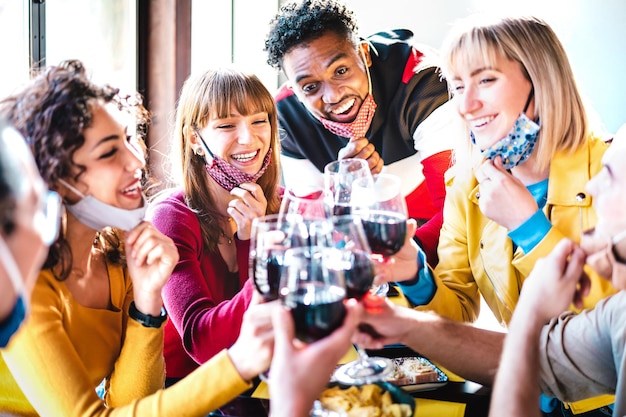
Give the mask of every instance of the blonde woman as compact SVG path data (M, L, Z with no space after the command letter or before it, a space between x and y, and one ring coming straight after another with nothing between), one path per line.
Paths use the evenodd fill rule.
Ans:
M439 262L434 271L428 270L418 248L408 245L395 257L395 277L409 300L422 310L432 310L457 321L473 321L478 317L481 294L499 322L506 326L511 319L523 284L538 259L545 256L565 237L579 243L582 232L595 227L596 217L590 196L585 190L585 184L602 168L601 159L608 145L591 134L584 106L563 46L552 29L542 20L532 17L495 18L476 14L457 24L450 33L442 47L443 73L448 82L458 114L466 123L469 131L467 148L456 152L456 165L448 181L443 224L438 248ZM590 270L591 287L582 304L583 308L593 307L599 300L615 292L611 284Z

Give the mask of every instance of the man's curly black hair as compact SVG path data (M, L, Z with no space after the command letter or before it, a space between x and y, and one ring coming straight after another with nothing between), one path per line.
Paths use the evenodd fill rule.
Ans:
M353 16L353 12L340 2L333 0L304 0L283 5L278 13L270 23L270 29L265 41L264 51L268 53L267 63L278 70L282 69L282 62L285 54L295 47L312 41L319 38L330 31L349 39L356 46L358 41L357 36L358 27Z

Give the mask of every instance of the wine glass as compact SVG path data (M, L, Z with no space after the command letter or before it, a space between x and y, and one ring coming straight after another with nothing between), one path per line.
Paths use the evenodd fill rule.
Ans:
M375 275L375 271L372 263L370 250L361 219L358 215L343 215L330 218L332 226L332 232L326 236L332 246L341 249L335 261L329 264L336 268L343 268L347 297L354 298L360 300L371 290ZM335 373L335 377L339 382L349 384L364 384L382 380L394 370L391 359L379 357L370 357L362 347L357 344L358 359L342 366Z
M252 221L249 260L249 274L252 278L256 288L266 301L271 301L279 298L279 287L285 251L289 248L304 244L306 235L302 233L302 217L296 214L272 214L256 218Z
M300 190L290 189L286 189L282 197L281 205L279 211L280 214L296 214L301 215L304 221L325 219L327 217L324 205L324 190L320 188L309 188Z
M354 212L361 217L371 250L373 258L383 267L389 262L389 257L398 252L404 244L406 238L408 213L404 196L402 195L400 178L392 174L382 173L373 176L373 182L365 179L357 179L353 184L352 202ZM388 288L388 284L386 283L381 286Z
M346 293L344 279L344 274L342 268L333 268L331 265L339 263L341 249L314 245L287 249L285 252L280 293L283 304L290 310L294 320L296 337L306 343L311 343L327 336L342 325L346 312L344 301Z
M369 167L366 160L355 158L350 158L330 162L324 168L324 181L325 201L330 213L334 215L341 215L350 214L352 206L351 200L352 192L352 185L355 180L361 178L365 178L365 181L373 181Z

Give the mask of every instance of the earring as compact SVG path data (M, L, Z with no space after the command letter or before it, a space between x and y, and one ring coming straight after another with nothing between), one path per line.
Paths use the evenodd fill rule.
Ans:
M204 154L204 152L202 148L200 147L198 147L193 149L194 153L198 156L201 156L201 158Z

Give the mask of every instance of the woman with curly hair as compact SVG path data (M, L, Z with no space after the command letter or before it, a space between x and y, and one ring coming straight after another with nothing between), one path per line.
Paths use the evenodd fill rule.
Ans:
M60 235L53 245L33 290L31 316L3 353L0 362L0 411L17 415L68 416L123 415L144 416L180 416L183 409L190 416L203 416L248 388L248 381L269 366L273 334L244 319L240 339L228 351L224 351L175 388L164 390L163 329L167 316L162 304L161 292L179 258L173 241L143 219L147 207L141 185L145 178L142 140L149 117L138 96L122 95L118 89L91 83L81 61L67 61L58 66L50 67L31 81L22 91L0 102L0 110L28 140L42 177L63 199L67 211ZM99 399L95 389L104 379L103 399ZM254 349L259 357L251 361L246 349Z

